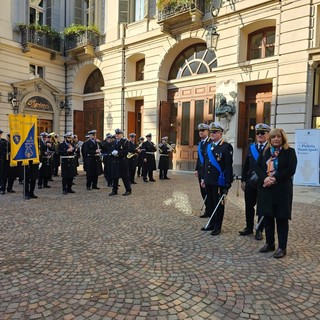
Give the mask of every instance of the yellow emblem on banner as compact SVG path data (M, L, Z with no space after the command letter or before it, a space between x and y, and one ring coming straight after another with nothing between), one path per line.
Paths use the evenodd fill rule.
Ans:
M28 165L30 160L35 164L39 163L39 156L37 126L37 116L31 115L21 115L9 114L10 140L11 151L10 162L10 166L17 166L19 161L24 165Z

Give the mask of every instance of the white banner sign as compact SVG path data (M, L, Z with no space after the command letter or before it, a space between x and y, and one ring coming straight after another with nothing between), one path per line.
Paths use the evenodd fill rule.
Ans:
M307 129L299 130L301 129L295 131L295 148L298 160L298 163L296 173L294 177L294 184L299 185L309 185L320 186L320 129Z

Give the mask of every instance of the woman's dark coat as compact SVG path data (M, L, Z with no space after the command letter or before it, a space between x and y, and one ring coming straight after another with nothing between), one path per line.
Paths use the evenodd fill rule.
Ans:
M283 219L291 219L292 204L293 196L293 183L292 178L295 173L297 164L297 157L294 149L289 147L287 150L282 149L278 156L278 170L274 176L277 182L277 183L269 187L263 187L263 182L267 175L267 161L271 156L270 149L268 148L262 153L258 159L256 169L255 167L256 172L259 177L259 182L257 204L257 214L260 216L271 216Z

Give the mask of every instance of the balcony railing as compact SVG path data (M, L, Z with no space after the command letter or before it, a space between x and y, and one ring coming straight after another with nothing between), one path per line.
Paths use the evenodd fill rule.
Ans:
M165 22L165 21L186 13L190 13L192 16L192 13L198 12L202 17L205 11L205 1L201 0L189 0L189 1L181 3L177 3L170 5L167 6L163 9L158 11L158 23Z
M68 51L88 46L92 46L94 48L99 45L99 34L96 33L90 30L86 30L84 33L80 33L72 34L65 36L65 50Z
M51 52L53 51L56 52L60 52L61 50L61 41L60 37L54 36L51 35L46 32L41 30L37 30L33 28L25 27L27 28L20 28L21 36L21 45L23 46L24 50L25 51L29 51L29 47L38 47L39 49Z

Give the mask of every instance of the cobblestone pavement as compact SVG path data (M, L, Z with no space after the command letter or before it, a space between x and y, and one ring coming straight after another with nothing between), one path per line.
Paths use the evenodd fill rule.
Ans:
M22 200L20 185L14 185L17 193L0 196L0 319L173 319L320 319L319 216L319 199L310 198L312 194L319 195L319 188L297 188L296 192L299 202L294 203L287 256L279 260L273 258L272 253L262 254L257 252L264 242L256 241L253 236L240 237L237 232L244 227L243 195L236 181L228 195L222 235L214 237L199 230L207 221L199 218L201 203L196 178L190 173L171 173L171 180L144 183L139 177L130 197L122 197L124 190L122 185L117 196L108 197L109 190L100 176L100 190L86 191L83 173L76 178L75 193L63 197L59 178L55 178L51 189L35 190L40 199Z

